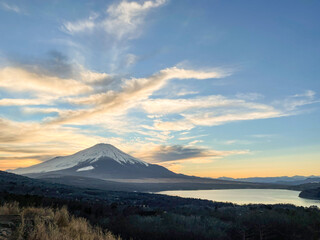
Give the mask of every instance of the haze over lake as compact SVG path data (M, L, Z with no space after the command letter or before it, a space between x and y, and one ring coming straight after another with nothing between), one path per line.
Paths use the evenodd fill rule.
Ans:
M157 192L160 194L190 198L196 198L222 202L232 202L238 204L260 204L258 203L267 204L273 204L284 203L292 204L305 207L314 206L320 207L320 200L312 200L301 198L299 196L300 191L285 190L279 189L228 189L226 190L189 190L171 191L167 191Z

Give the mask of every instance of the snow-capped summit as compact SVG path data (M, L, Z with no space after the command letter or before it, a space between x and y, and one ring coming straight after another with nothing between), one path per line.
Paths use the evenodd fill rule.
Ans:
M147 167L150 165L143 161L133 157L123 152L117 148L110 144L100 143L81 151L69 156L60 157L56 157L52 159L47 161L30 167L24 168L20 168L10 171L17 174L24 174L43 173L63 170L73 168L77 168L75 172L79 172L92 170L96 167L92 166L99 161L114 161L121 165L131 165L135 164Z
M84 150L78 152L73 155L69 156L70 161L72 157L75 161L83 159L94 159L90 162L93 162L97 160L102 157L107 157L111 158L121 164L129 163L132 164L143 164L147 166L148 166L148 163L133 157L123 152L117 148L110 144L101 143L93 146Z

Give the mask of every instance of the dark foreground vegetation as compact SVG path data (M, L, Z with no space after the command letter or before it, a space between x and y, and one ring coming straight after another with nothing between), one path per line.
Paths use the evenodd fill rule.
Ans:
M5 203L16 201L23 208L32 206L55 209L67 206L68 210L73 216L85 218L93 225L109 230L115 235L119 235L123 239L220 239L224 240L243 239L320 239L320 210L315 207L306 208L289 205L249 205L241 206L230 203L223 203L194 199L189 199L153 194L106 191L71 187L57 184L51 184L7 173L0 173L0 202ZM84 240L89 238L79 238Z
M78 218L71 216L65 207L60 209L27 207L21 209L16 201L11 203L4 203L0 208L0 239L8 239L21 240L25 239L32 240L76 240L80 239L97 240L121 240L113 236L110 232L104 231L100 228L91 226L85 218Z

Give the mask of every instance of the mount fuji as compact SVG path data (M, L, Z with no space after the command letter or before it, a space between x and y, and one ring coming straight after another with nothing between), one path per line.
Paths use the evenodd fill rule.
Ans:
M69 156L57 157L39 164L25 168L20 168L10 171L12 173L39 178L51 176L79 176L102 179L102 180L129 179L154 178L166 178L177 177L178 174L176 174L161 166L154 164L150 164L126 154L111 144L98 144Z

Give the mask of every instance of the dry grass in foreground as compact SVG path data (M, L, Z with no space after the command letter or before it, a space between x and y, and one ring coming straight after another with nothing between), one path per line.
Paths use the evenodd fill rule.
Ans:
M5 232L7 236L0 236L0 239L15 239L20 240L24 239L31 240L117 240L121 239L116 237L109 232L96 227L92 227L85 218L78 218L71 216L65 207L54 210L50 208L36 208L34 207L20 208L18 203L6 203L0 207L1 224L0 233ZM14 217L17 218L19 222L10 222ZM7 221L5 220L7 215Z

